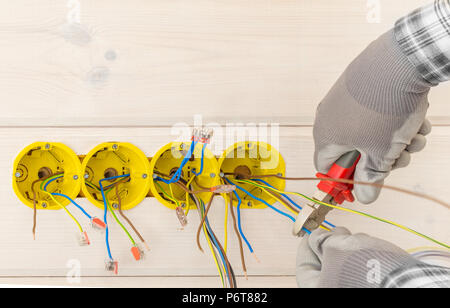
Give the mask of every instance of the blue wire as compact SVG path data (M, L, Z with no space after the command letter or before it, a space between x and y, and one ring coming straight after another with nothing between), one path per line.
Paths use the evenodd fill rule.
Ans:
M171 179L169 180L164 179L158 176L155 179L163 182L167 184L171 184L179 181L182 171L183 168L191 157L197 143L196 141L192 141L191 144L190 148L188 152L182 161L179 168L177 170L173 175Z
M213 234L212 230L210 226L208 218L206 216L205 220L206 226L210 234L214 244L216 246L217 250L219 253L225 269L228 278L228 270L227 268L225 259L221 251L220 247L217 242L217 240ZM203 209L204 212L205 210L205 209L203 201L201 199L201 205Z
M202 148L201 157L201 164L200 171L197 173L194 171L191 172L197 176L200 176L198 175L202 174L204 165L204 155L205 149L207 145L206 143L205 143Z
M241 187L233 183L228 179L225 178L229 183L236 186L236 188L237 188L245 193L256 200L262 202L272 209L284 216L288 217L290 219L294 222L295 222L295 218L294 218L288 214L285 213L272 206L264 200L256 197ZM311 232L305 228L302 228L306 233L311 234Z
M296 203L287 195L282 193L281 195L287 199L289 201L295 206L301 210L302 208L301 206ZM252 179L252 181L262 182L263 183L267 186L271 187L272 188L276 188L274 187L265 181L260 179ZM325 220L323 221L333 228L336 228L336 226L329 222Z
M58 193L52 193L52 195L56 196L60 196L65 198L69 200L72 204L79 208L85 216L86 216L91 220L92 218L84 209L68 196L64 194Z
M53 179L52 179L45 184L43 190L46 191L47 186L52 182L58 179L63 177L63 175L59 175L61 176L56 177Z
M104 206L104 223L106 224L105 235L105 239L107 250L108 255L111 261L113 258L111 252L109 241L109 230L107 220L107 214L108 210L107 206L106 197L104 191L104 189L102 183L104 181L130 176L130 174L125 174L127 175L122 175L106 178L103 179L99 181L100 190L102 195Z
M242 201L236 191L233 191L238 201L237 210L237 215L239 234L240 232L241 236L246 244L251 253L255 252L254 251L251 245L245 236L242 230L241 223L240 206L241 208Z
M55 196L59 196L63 197L67 199L73 204L81 210L83 214L87 216L90 219L92 219L92 215L91 217L84 209L68 196L64 194L58 193L50 193ZM45 191L47 191L47 186L52 182L64 176L62 175L61 175L47 182L43 189Z
M302 209L302 207L296 203L287 195L282 193L281 195L284 197L300 210ZM271 185L267 182L261 179L252 179L252 181L254 181L261 182L267 186L272 187L270 188L275 188L275 187Z
M294 222L295 222L295 218L288 214L283 212L278 209L274 207L264 200L257 197L252 194L243 188L235 184L228 179L226 179L226 180L237 188L245 193L254 199L263 203L278 213L284 216L285 216Z
M242 201L236 191L233 191L233 192L236 197L238 201L237 207L237 211L238 229L240 234L247 246L250 252L253 253L254 251L251 245L245 236L243 231L242 230L241 222L240 207L242 203ZM227 182L231 184L231 182L226 178L224 178Z

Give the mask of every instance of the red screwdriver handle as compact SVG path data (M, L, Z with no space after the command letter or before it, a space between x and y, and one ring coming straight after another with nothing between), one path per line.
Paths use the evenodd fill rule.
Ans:
M354 173L356 166L360 159L361 155L357 150L354 150L345 154L338 159L332 166L329 170L327 174L317 173L316 176L322 179L317 186L319 190L320 190L332 196L337 204L342 204L344 201L353 202L355 199L352 193L353 184L342 183L336 182L327 181L326 179L353 179Z

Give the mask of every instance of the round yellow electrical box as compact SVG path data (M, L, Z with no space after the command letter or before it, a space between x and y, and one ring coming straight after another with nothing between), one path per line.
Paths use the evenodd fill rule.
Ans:
M115 189L109 191L105 188L106 197L114 209L116 209L120 198L122 210L127 210L134 207L144 200L149 190L150 183L149 168L149 160L142 151L135 146L129 143L117 142L107 142L99 145L92 150L84 157L82 162L83 180L82 191L89 201L98 207L103 209L104 205L102 195L99 189L99 181L103 179L118 176L129 174L128 180L123 178L125 181L118 186L119 192L118 197ZM102 182L103 188L107 186L122 179L122 177L108 181Z
M43 142L36 142L23 149L16 158L14 162L12 180L14 192L23 203L32 208L35 199L36 201L36 209L46 209L57 210L62 208L54 202L49 195L40 190L40 185L45 179L57 174L63 174L63 177L52 182L47 186L47 191L51 193L62 193L74 199L78 196L82 183L81 163L75 152L65 145L61 143ZM70 201L64 198L59 198L58 201L64 206L68 205Z
M168 208L175 209L179 206L183 208L188 206L193 209L197 208L192 201L186 198L186 192L180 187L174 183L170 185L155 179L157 176L169 180L178 169L183 159L189 150L191 143L173 142L166 145L155 154L150 163L151 177L151 183L150 188L151 192L156 199ZM205 147L203 169L201 174L197 176L192 172L200 172L201 168L202 144L198 143L194 150L192 158L186 164L182 170L180 179L190 186L191 190L200 190L203 188L209 188L220 184L219 171L217 159L209 149ZM196 195L206 203L211 196L211 192L203 192Z
M277 150L269 144L262 142L243 141L235 144L224 151L219 160L219 165L221 176L230 180L235 184L241 187L256 197L264 200L270 204L275 203L276 199L264 192L261 188L245 183L237 183L235 174L241 174L247 177L254 175L276 175L285 176L285 163L283 158ZM267 206L263 203L254 199L241 190L235 189L242 202L240 208L266 208ZM274 177L260 178L277 189L284 190L285 186L285 181ZM233 205L237 205L239 200L233 195ZM227 202L229 202L229 195L224 195ZM224 178L223 184L229 184Z

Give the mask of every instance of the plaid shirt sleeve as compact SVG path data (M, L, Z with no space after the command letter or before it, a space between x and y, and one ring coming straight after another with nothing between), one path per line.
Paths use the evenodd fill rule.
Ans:
M394 29L396 38L401 48L411 62L415 65L422 76L430 83L436 84L450 79L450 0L436 0L431 4L423 7L416 10L397 21Z
M382 288L450 288L450 269L442 267L422 263L411 266L398 269L389 274L383 281L381 285Z

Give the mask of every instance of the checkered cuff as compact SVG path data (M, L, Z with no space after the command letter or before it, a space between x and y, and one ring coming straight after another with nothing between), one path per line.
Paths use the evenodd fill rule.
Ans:
M433 4L428 5L418 9L397 21L395 28L395 37L401 48L410 61L413 63L423 77L429 82L435 85L439 83L450 79L450 0L435 0Z

